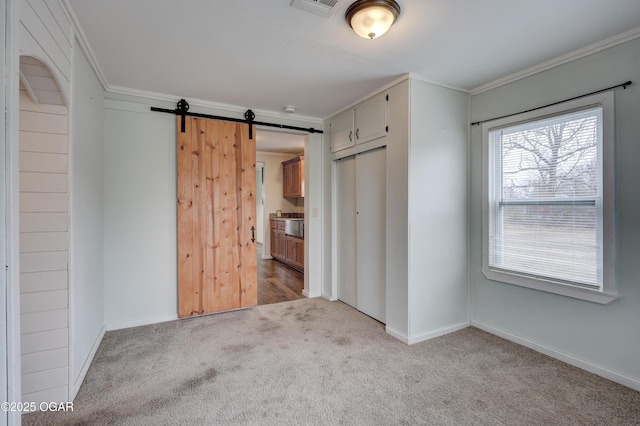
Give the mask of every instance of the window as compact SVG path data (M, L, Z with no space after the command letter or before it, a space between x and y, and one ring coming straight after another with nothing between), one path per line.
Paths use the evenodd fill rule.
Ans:
M613 194L613 93L604 93L483 124L483 147L486 160L484 190L483 221L483 273L490 279L606 304L616 298L613 259L614 251Z

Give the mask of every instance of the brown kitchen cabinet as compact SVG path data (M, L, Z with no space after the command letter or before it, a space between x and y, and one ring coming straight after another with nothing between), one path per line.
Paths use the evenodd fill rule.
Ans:
M304 238L302 238L286 234L285 229L285 220L270 220L270 240L271 256L277 260L301 271L304 271Z
M272 220L270 222L270 248L271 256L275 258L277 257L277 222Z
M276 225L275 234L275 253L272 252L272 256L277 259L283 261L286 259L286 246L285 231L284 229L285 225L285 221L275 221Z
M286 262L295 267L301 270L305 269L304 268L304 241L302 238L286 235Z
M286 161L282 163L283 171L283 198L300 198L304 197L304 157L300 156Z

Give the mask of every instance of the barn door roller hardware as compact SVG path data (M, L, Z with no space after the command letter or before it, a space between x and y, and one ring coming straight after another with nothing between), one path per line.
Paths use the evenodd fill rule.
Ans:
M303 131L311 133L323 133L323 131L312 128L306 128L294 126L256 121L255 120L255 113L250 109L247 110L244 115L244 119L219 116L197 113L189 112L189 104L185 99L181 99L173 110L164 108L151 107L151 111L169 113L181 116L181 132L185 133L185 117L187 116L233 122L243 123L249 125L249 139L253 139L253 125L257 125L285 129Z

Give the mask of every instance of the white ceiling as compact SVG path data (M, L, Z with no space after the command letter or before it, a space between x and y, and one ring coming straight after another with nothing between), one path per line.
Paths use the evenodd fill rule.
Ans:
M411 73L433 82L469 90L608 38L640 27L640 0L398 0L403 11L397 22L386 35L374 41L357 37L344 20L344 12L353 0L339 0L334 14L328 19L291 7L289 0L68 0L110 88L124 87L190 99L199 99L256 109L279 111L286 105L294 105L301 116L325 118L406 73Z

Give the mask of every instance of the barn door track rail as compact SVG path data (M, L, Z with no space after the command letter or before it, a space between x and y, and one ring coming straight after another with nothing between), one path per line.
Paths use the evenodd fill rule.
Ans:
M181 99L173 110L164 108L151 107L151 111L169 113L181 116L181 132L185 133L185 117L187 116L233 122L248 124L249 128L249 139L253 139L253 125L257 125L285 129L303 131L311 133L318 133L323 134L322 130L311 128L306 128L281 124L255 121L255 113L250 109L247 110L244 115L244 119L189 112L190 105L185 99Z

